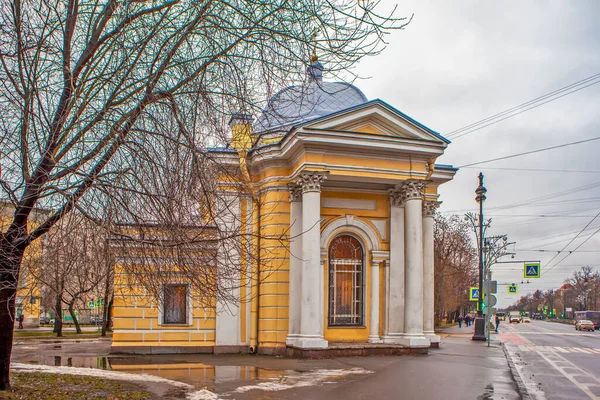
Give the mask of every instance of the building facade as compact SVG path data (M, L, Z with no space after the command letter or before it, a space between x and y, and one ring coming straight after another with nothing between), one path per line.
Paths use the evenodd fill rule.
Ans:
M286 88L271 98L262 114L254 123L251 116L239 114L231 118L232 140L229 147L211 150L221 163L251 182L252 192L239 196L233 190L230 204L222 213L232 213L232 218L221 218L220 224L230 224L229 229L250 233L252 255L241 252L231 260L240 264L240 284L226 302L215 296L213 307L201 307L184 282L171 285L159 301L143 299L143 292L123 283L123 270L116 265L113 351L140 353L199 352L258 352L264 354L284 354L292 349L309 350L328 349L341 343L367 343L419 349L437 346L440 340L434 332L434 288L433 215L439 203L438 187L452 179L457 170L451 166L435 164L450 142L439 134L378 99L369 101L359 89L350 84L322 81L322 65L314 59L308 70L306 84ZM127 290L127 296L118 296L119 291Z

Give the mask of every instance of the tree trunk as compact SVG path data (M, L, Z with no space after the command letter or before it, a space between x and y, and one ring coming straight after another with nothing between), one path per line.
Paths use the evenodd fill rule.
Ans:
M63 328L62 319L62 295L57 294L56 296L55 303L55 312L56 314L54 327L54 331L57 335L57 337L62 337L62 326Z
M77 334L81 334L82 332L78 321L73 309L73 305L75 300L72 300L68 305L68 310L73 320L73 322L75 326L76 332Z
M15 305L15 300L16 290L12 288L4 288L0 290L0 303L4 306L0 306L0 390L10 390L9 372L11 353L12 349L13 337ZM8 303L8 307L4 305Z
M101 336L105 337L107 332L109 329L109 325L110 311L112 307L113 303L114 296L110 294L110 301L105 306L103 310L103 314L102 331ZM106 296L105 299L106 301Z
M15 317L15 308L16 292L23 252L24 251L17 248L7 239L6 234L1 235L0 246L0 253L2 256L0 259L0 282L2 286L0 289L0 390L10 390L10 365L13 341L13 336Z
M112 269L108 265L107 270L104 291L104 302L102 322L102 329L101 336L104 337L106 336L109 321L108 320L110 313L110 307L112 307L113 297L110 292L111 292L111 276L112 274L108 272Z

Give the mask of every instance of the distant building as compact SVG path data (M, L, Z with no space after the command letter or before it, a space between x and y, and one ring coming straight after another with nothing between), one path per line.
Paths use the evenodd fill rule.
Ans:
M219 161L250 179L264 209L257 217L254 213L257 206L250 197L236 197L235 189L231 187L233 203L227 210L239 224L236 229L274 237L285 235L290 238L288 247L276 241L262 240L256 254L272 261L261 269L263 280L249 279L233 295L240 301L227 303L217 298L213 309L201 309L192 301L186 281L173 283L157 302L142 300L145 291L125 285L118 264L115 282L115 291L132 291L130 296L116 296L114 307L113 351L143 353L211 352L240 352L257 351L264 354L283 354L287 351L329 349L333 343L353 342L398 345L419 349L437 345L441 339L434 333L434 292L433 215L439 203L438 186L452 179L456 172L453 166L434 164L450 142L444 137L379 99L369 101L357 87L346 83L322 81L322 64L315 60L308 67L306 84L286 88L272 97L255 123L250 115L238 114L231 118L232 140L228 147L211 150ZM240 255L237 261L250 277L257 276L250 257Z
M23 324L24 328L32 328L39 327L40 309L40 284L37 278L37 273L39 269L39 264L42 253L42 239L37 239L26 249L21 266L15 301L15 326L18 326L18 318L22 313L24 316ZM14 206L8 202L0 202L0 228L6 228L12 219L14 212ZM35 224L39 216L43 215L45 211L38 209L34 209L32 213L32 223Z

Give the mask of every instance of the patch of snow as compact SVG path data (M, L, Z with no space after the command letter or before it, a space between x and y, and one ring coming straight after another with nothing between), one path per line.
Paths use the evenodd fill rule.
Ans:
M313 386L323 383L333 383L331 382L325 382L329 379L345 377L349 375L369 374L374 372L360 368L353 368L348 370L340 369L327 370L323 369L302 373L287 375L281 378L272 378L270 381L262 382L252 385L243 386L236 388L234 392L239 393L244 393L251 390L276 391Z
M202 389L202 390L191 392L186 395L186 399L189 400L219 400L219 399L218 395L206 389Z
M192 385L156 376L144 374L136 374L98 369L71 367L61 367L16 363L11 363L11 370L22 372L41 372L59 374L96 377L115 380L135 382L147 382L162 383L186 389L193 389Z

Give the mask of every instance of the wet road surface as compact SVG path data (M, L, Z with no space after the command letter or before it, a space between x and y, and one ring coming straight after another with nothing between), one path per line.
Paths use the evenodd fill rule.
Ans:
M504 341L531 396L535 399L600 399L600 332L582 332L576 331L573 325L564 324L541 321L533 321L532 323L518 324L501 324L500 339Z

